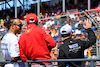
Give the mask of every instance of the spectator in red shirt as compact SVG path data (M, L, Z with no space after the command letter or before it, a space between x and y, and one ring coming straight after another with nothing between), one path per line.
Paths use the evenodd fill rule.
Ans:
M35 14L31 13L27 15L26 19L28 26L27 24L27 28L25 32L20 36L19 43L20 56L23 61L32 60L51 60L49 48L51 51L52 48L56 46L56 42L46 31L43 27L38 27L37 24L38 26L38 22L37 15ZM44 67L44 66L48 67L52 67L51 63L49 62L42 62L38 63L33 63L32 62L31 67Z

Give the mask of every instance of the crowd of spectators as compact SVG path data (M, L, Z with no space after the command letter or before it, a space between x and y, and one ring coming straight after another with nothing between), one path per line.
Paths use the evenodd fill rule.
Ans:
M57 12L61 13L62 11L62 1L58 0L60 1L57 3L55 3L55 5L50 4L52 5L48 4L49 3L51 3L51 0L50 2L49 0L47 4L47 2L42 2L40 6L41 7L40 12L42 12L44 16L45 13L57 13ZM74 9L78 9L80 11L87 9L88 9L88 1L86 0L65 0L65 9L67 10ZM22 16L26 14L27 13L37 13L37 8L36 4L30 4L29 6L31 7L28 9L29 8L25 9L24 8L25 12L24 13L23 8L22 6L17 7L18 9L18 14L17 12L18 18L23 19ZM15 10L14 6L9 9L8 8L6 9L2 8L2 10L0 10L0 18L3 18L4 19L8 17L13 18L14 18ZM100 1L98 0L91 0L91 8L94 8L100 6Z
M85 24L84 21L84 19L88 18L83 14L78 14L74 15L74 18L70 18L70 16L66 16L65 18L65 16L63 17L60 15L65 15L66 13L61 14L63 13L59 14L61 13L54 14L53 12L51 15L48 15L47 13L45 14L49 16L47 17L54 16L56 17L54 18L49 19L41 20L41 22L40 26L43 26L52 37L56 40L57 44L57 45L53 50L53 54L55 54L51 56L55 59L55 56L57 59L58 53L59 52L57 52L60 45L63 44L63 37L62 39L60 35L62 34L59 33L62 26L65 26L63 25L67 24L71 25L73 29L72 32L72 37L75 38L83 40L88 40L87 36L88 38L88 34L86 33L84 27L83 29L83 24ZM86 49L85 53L87 54L83 54L87 57L89 58L87 59L92 58L92 56L96 58L97 58L96 55L97 54L91 54L91 50L93 49L94 51L94 49L90 47L89 49ZM100 13L99 12L97 13L93 12L92 15L97 21L99 24L100 22ZM92 29L95 33L96 35L96 30L97 32L97 37L99 40L100 35L99 37L99 30L98 32L96 27L93 23L92 25ZM40 15L40 19L42 17L46 17L42 15L42 12ZM94 23L93 19L92 20ZM97 26L98 28L98 25Z

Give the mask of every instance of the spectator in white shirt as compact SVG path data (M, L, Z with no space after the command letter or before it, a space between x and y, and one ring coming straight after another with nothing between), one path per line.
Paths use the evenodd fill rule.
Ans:
M16 34L21 32L21 29L22 25L19 19L15 19L11 22L12 21L9 21L5 23L5 27L9 28L8 29L8 32L7 33L3 38L1 42L1 47L2 51L5 61L14 61L14 63L11 63L5 64L5 67L24 67L24 65L25 64L20 64L23 65L23 66L19 66L21 65L15 62L18 60L20 60L20 56L18 43L18 39L16 35Z

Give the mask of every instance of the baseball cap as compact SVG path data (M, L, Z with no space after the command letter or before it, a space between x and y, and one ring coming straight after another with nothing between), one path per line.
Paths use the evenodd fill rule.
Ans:
M60 30L60 33L63 34L68 34L72 32L72 27L68 24L64 25Z
M38 22L38 19L36 14L32 13L31 13L27 15L26 18L27 23L34 23Z
M42 15L42 13L39 14Z
M79 30L75 30L75 34L78 35L76 34L81 34L81 31Z

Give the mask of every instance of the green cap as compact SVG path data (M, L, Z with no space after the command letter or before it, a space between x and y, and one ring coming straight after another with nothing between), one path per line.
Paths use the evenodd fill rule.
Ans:
M21 23L24 25L24 22Z
M3 21L3 19L0 20Z
M77 15L74 17L79 17Z
M41 12L40 15L42 14Z

